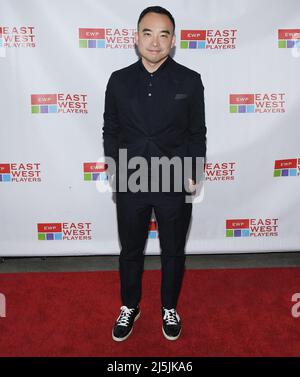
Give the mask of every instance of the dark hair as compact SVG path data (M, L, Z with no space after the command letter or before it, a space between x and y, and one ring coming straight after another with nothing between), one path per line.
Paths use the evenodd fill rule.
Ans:
M137 25L139 28L139 25L143 17L148 13L156 13L165 15L169 18L172 23L174 31L175 29L175 21L171 13L166 9L162 7L158 6L152 6L145 8L141 13L138 20Z

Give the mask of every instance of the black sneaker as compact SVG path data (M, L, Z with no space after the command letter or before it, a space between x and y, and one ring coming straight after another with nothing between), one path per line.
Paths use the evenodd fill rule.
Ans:
M162 331L166 339L171 340L175 340L179 338L181 331L181 321L179 316L175 309L169 309L169 310L162 307L162 316L163 320Z
M133 329L133 327L134 321L138 319L140 315L140 309L139 307L133 308L128 308L127 306L123 306L120 308L121 312L118 318L115 323L114 327L112 331L112 336L113 340L118 341L123 341L127 339L130 335Z

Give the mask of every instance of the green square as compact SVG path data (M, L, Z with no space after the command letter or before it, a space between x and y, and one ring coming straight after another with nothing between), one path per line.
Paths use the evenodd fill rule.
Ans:
M39 113L39 106L31 106L32 113Z
M226 232L226 237L233 237L233 229L227 229Z
M237 105L230 105L230 113L237 113Z
M87 40L79 40L79 47L82 48L87 48Z
M38 240L45 240L46 239L46 235L43 233L38 233Z
M188 41L181 41L180 44L180 48L184 49L188 49Z
M278 177L281 176L281 170L274 170L274 177Z
M286 41L284 40L279 40L278 43L278 47L281 48L286 48Z
M84 173L84 180L87 181L91 181L92 180L92 176L91 173Z

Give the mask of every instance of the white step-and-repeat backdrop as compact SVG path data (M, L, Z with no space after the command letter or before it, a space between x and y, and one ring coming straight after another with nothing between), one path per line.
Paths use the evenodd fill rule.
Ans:
M192 223L186 248L187 253L223 253L298 250L300 245L300 129L299 125L300 91L300 2L296 0L172 0L156 3L140 0L117 1L89 0L0 0L0 256L106 254L119 253L115 205L107 188L107 177L103 167L102 126L105 87L111 72L132 63L137 59L133 38L139 13L148 5L160 5L168 8L175 17L177 42L174 56L175 60L201 73L205 89L206 117L208 132L208 149L203 200L194 203ZM150 224L146 253L159 253L159 236L154 217Z

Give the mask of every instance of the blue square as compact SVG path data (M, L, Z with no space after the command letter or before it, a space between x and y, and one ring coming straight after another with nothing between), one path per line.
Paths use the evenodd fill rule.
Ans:
M300 39L298 40L296 40L295 43L294 47L299 48L300 48Z
M97 48L105 48L105 39L101 40L97 40Z
M281 172L281 176L288 176L289 174L289 170L287 169L282 169Z
M240 229L236 229L235 231L234 229L234 237L241 237L241 230Z
M54 237L55 235L55 240L62 240L62 233L55 233L55 234Z
M0 39L0 47L4 46L3 45L3 41L4 40Z
M11 180L11 175L9 174L2 174L2 181L5 182L10 182Z
M291 176L297 176L297 169L290 169L289 174Z
M295 41L291 40L287 40L287 48L293 48L294 47Z
M88 40L88 48L96 48L96 40Z
M197 41L189 41L189 48L192 49L196 49L197 47Z
M206 48L206 41L198 41L197 46L199 47L197 48L204 49Z
M100 178L98 178L102 181L107 181L108 180L108 176L106 172L102 172L99 174Z
M48 113L48 105L41 105L40 108L40 113Z
M249 229L243 229L242 232L242 237L249 237Z
M238 108L238 113L245 113L246 111L246 105L239 105Z
M49 105L48 108L49 113L57 113L57 105Z
M156 238L156 231L149 231L148 234L148 238L152 238L152 239Z
M92 179L93 181L98 180L99 180L99 173L92 173Z
M253 105L247 105L246 110L247 113L254 113L255 106Z
M54 238L53 233L47 233L46 235L46 239L49 240L53 240Z

